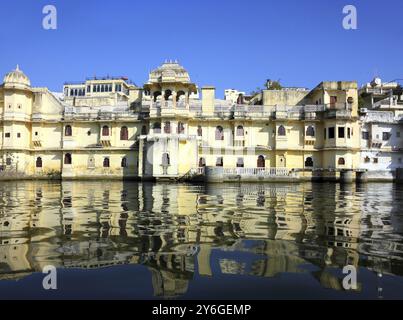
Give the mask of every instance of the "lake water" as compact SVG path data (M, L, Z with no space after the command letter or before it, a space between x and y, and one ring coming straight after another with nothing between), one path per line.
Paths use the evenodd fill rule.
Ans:
M392 184L339 185L330 183L282 184L225 184L197 185L99 181L66 182L20 181L0 183L0 299L22 298L57 299L73 298L114 299L271 299L290 298L354 299L403 298L403 186ZM44 290L42 283L45 276L42 272L45 266L55 266L57 271L57 290ZM357 284L354 290L346 290L343 285L343 269L352 265L357 272Z

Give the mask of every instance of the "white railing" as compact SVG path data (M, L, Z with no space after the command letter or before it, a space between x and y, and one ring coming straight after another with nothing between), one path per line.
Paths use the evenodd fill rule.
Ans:
M320 112L325 111L326 108L325 105L308 105L304 106L304 111L307 112Z
M192 168L189 172L190 175L204 175L205 173L205 167L198 167L196 168Z
M392 123L399 120L393 115L395 114L391 111L370 111L366 113L365 117L362 118L364 122L368 123L372 122L391 123Z
M224 168L223 171L224 175L229 175L250 176L262 176L266 177L285 176L289 176L289 170L286 168Z
M198 167L197 169L196 167L196 172L194 172L198 175L204 175L205 173L205 167Z

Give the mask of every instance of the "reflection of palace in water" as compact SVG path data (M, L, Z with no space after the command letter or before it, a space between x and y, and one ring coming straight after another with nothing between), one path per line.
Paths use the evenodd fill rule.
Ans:
M150 268L155 295L166 297L179 296L187 292L189 283L197 272L201 276L215 276L215 273L273 277L281 273L310 273L325 287L342 290L341 279L331 271L347 265L361 266L376 272L403 275L402 217L397 214L399 206L398 187L391 184L384 185L342 186L334 184L259 184L231 185L213 184L208 186L111 182L31 182L6 182L0 188L0 279L20 279L34 272L40 272L45 265L54 265L60 268L98 268L120 264L141 264ZM253 253L253 259L245 259L242 254L228 256L226 253ZM308 263L316 266L313 272L303 267ZM219 272L212 268L213 264L219 266Z

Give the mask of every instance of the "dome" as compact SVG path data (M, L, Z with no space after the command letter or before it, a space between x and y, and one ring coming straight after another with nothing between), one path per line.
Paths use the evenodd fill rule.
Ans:
M29 78L20 70L18 65L17 65L15 70L12 71L5 75L3 82L4 82L5 87L24 87L22 88L30 87L31 84Z
M378 77L376 77L372 80L371 85L372 87L376 87L381 85L382 84L382 80Z
M190 83L190 78L188 73L185 68L180 65L177 61L167 61L156 69L151 72L149 76L149 83L162 82L175 82Z

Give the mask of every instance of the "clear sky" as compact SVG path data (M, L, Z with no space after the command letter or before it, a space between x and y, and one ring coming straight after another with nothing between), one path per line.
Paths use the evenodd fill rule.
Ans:
M377 74L385 81L403 77L403 0L397 0L171 0L138 1L132 0L2 0L0 10L0 71L2 75L14 68L17 63L30 78L33 86L46 86L55 91L61 91L64 81L78 81L90 76L117 75L126 75L140 86L147 80L148 72L158 66L166 59L177 59L189 72L192 80L200 86L216 85L218 95L222 97L224 88L234 88L248 92L263 86L265 79L281 79L282 85L312 87L324 80L356 80L361 84L370 80ZM42 28L42 8L48 4L55 5L58 11L58 30L46 30ZM342 25L344 5L355 4L358 14L358 30L345 30Z

